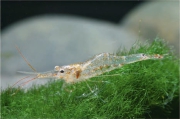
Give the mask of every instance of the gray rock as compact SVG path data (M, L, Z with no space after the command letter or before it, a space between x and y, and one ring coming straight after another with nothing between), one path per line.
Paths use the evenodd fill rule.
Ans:
M38 72L42 72L46 71L53 70L55 65L66 65L79 62L83 62L87 60L95 55L100 53L105 52L115 53L120 47L124 47L129 49L137 39L136 37L121 28L115 24L109 23L107 22L78 17L57 15L45 15L26 19L10 26L3 31L2 32L2 53L1 51L2 59L2 87L7 87L7 85L12 85L16 80L20 79L19 75L15 72L20 71L32 71L28 66L23 59L19 54L15 47L17 45L26 58L31 64Z
M179 1L170 1L154 0L156 1L147 2L134 9L131 13L128 14L120 24L120 27L125 26L123 27L129 30L138 36L142 37L142 39L147 40L145 39L153 40L157 36L164 39L169 42L169 44L173 46L175 48L177 55L179 52L179 14ZM141 22L138 21L142 20L141 21ZM140 34L139 32L140 30Z

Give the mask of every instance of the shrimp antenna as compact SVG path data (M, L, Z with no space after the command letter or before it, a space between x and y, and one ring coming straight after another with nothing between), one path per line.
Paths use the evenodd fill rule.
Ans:
M20 84L21 87L28 83L29 82L36 79L38 77L35 77L25 82ZM18 88L15 93L14 92L11 96L15 95L20 89L21 88ZM11 88L20 81L26 78L29 78L27 77L24 78L15 83Z
M25 79L31 76L27 76L19 80L11 86L11 88L15 86L16 84Z
M19 53L23 58L25 61L34 72L37 72L33 67L27 60L21 52L19 48L15 45L15 46Z
M15 45L15 47L18 51L19 53L25 61L34 72L37 73L37 72L33 67L24 56L21 52L17 45ZM21 81L25 79L30 77L31 76L26 76L28 77L25 77L19 80L10 87L12 88ZM37 78L37 77L34 78L29 80L25 82L20 84L21 86L21 87L31 81ZM13 95L17 93L19 90L17 90ZM31 74L33 74L32 72ZM24 73L24 72L23 71L23 73ZM26 71L26 73L27 73L27 72Z

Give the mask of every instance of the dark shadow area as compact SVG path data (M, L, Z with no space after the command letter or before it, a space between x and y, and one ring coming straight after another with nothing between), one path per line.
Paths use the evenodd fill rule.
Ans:
M48 1L39 1L35 2L29 1L15 1L17 2L11 1L2 1L1 4L1 14L2 18L1 21L1 29L3 29L7 26L22 19L43 14L62 14L80 16L103 20L112 22L117 23L127 14L136 7L142 3L143 3L143 1L139 1L125 2L121 1L117 2L107 2L109 1L103 2L97 2L91 1L85 2L70 2L56 1L52 2Z
M154 106L150 108L150 113L145 115L146 118L166 118L175 119L179 119L179 96L175 98L167 105L163 107L165 108L162 108L160 107Z

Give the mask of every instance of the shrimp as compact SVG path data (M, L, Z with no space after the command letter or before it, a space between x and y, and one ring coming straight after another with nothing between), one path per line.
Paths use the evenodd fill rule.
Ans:
M100 75L106 72L108 72L121 67L126 64L128 64L144 60L153 59L162 59L163 57L163 56L158 54L154 55L147 55L142 53L138 54L134 54L126 56L119 56L108 53L102 53L98 55L97 55L93 58L83 63L80 63L63 66L55 66L54 71L54 73L40 74L39 73L38 78L52 77L56 79L61 79L65 81L67 83L74 83L89 79L90 78Z
M54 70L49 71L40 73L41 72L36 72L36 71L25 58L16 45L16 48L20 54L29 66L34 72L28 72L20 71L18 72L28 74L32 74L36 75L35 78L29 80L24 83L21 84L24 85L29 82L36 79L51 78L58 80L64 80L65 83L70 84L79 82L84 81L93 77L95 77L102 74L106 72L108 72L121 67L126 64L129 64L145 60L154 59L162 59L163 57L163 55L156 54L152 55L145 54L143 53L127 55L128 56L119 56L108 53L102 53L97 55L85 62L73 64L62 66L56 66L55 65ZM18 82L13 85L13 86L19 82L18 80Z

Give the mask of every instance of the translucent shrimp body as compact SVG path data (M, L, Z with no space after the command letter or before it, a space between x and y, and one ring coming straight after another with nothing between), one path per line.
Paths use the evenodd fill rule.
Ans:
M119 56L107 53L102 53L98 55L97 55L91 59L83 63L74 64L63 66L55 66L54 71L42 73L38 73L37 76L37 78L50 78L61 79L65 81L67 83L75 83L81 81L97 76L106 72L108 72L117 68L119 68L126 64L128 64L144 60L153 59L162 59L163 57L163 56L158 54L152 55L147 55L142 53L138 54L134 54L126 56Z

